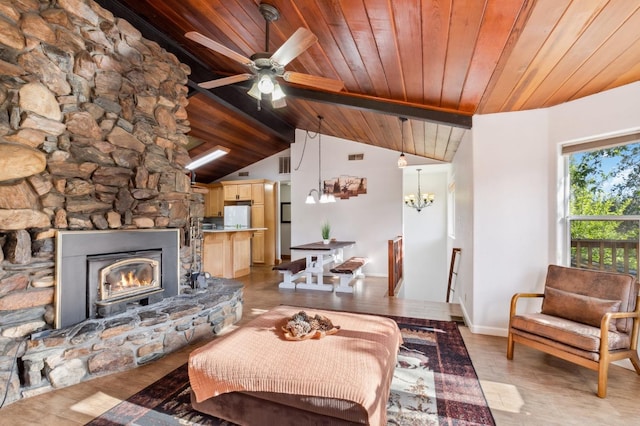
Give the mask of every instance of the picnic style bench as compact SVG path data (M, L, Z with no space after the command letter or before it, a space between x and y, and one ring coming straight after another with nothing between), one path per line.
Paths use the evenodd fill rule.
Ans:
M301 258L296 260L288 262L284 262L278 265L276 265L271 269L279 271L283 276L283 281L279 284L279 288L288 289L295 289L296 285L295 280L301 277L306 271L306 258Z
M339 277L339 285L335 289L336 292L353 293L353 287L348 284L358 276L362 275L361 272L362 267L368 263L368 259L361 257L352 257L344 262L331 268L330 271Z

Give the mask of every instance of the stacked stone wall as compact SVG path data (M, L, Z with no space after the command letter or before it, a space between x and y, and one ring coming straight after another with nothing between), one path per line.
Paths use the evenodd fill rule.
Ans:
M55 238L57 230L111 230L153 228L182 228L181 280L184 285L193 259L186 235L192 217L203 217L203 199L201 194L192 193L185 166L190 160L187 149L189 126L186 112L189 68L154 42L144 39L136 28L90 0L2 0L0 4L0 384L14 381L15 360L24 354L23 339L53 327L55 314L54 303L55 286L65 284L55 282Z

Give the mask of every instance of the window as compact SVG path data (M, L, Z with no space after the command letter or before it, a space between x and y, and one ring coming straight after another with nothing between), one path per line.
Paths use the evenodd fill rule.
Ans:
M568 156L569 200L567 223L568 223L569 259L571 265L576 267L630 273L638 277L638 255L640 232L640 135L629 135L632 143L611 144L612 139L574 146L565 147L562 152Z

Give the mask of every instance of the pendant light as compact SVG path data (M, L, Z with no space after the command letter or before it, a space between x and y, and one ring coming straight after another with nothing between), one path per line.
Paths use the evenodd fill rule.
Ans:
M407 161L404 154L404 123L407 119L404 117L399 117L401 128L401 135L402 151L400 156L398 159L397 164L398 168L402 169L406 167L407 165Z
M318 115L319 122L318 127L318 189L313 188L309 192L305 202L307 204L315 204L316 201L313 195L313 191L317 193L318 201L320 203L332 203L336 202L335 196L331 193L327 193L322 189L321 170L321 126L323 118L322 116Z

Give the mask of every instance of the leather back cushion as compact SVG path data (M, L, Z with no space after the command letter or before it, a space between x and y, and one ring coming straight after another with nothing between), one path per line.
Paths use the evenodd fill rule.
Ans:
M620 300L607 300L563 291L548 287L545 290L545 295L542 306L542 313L553 316L567 319L596 327L600 327L601 320L605 313L610 312L618 312L621 302ZM609 322L609 331L616 331L616 321Z
M571 293L609 301L620 301L619 312L629 312L635 309L636 298L638 294L638 284L633 276L626 274L622 274L551 265L549 264L545 286L545 301L548 288L560 290ZM631 329L632 323L631 319L618 319L616 323L617 331L628 333Z

